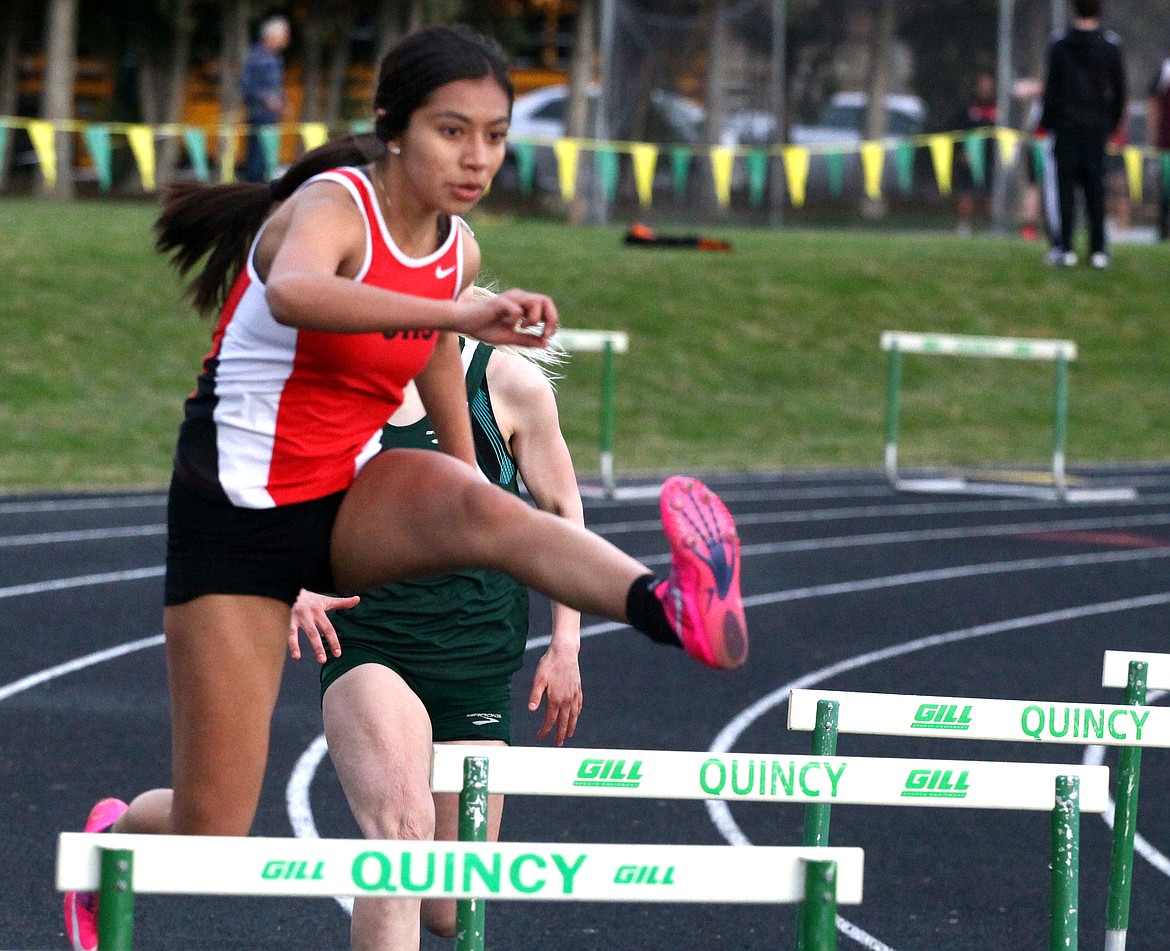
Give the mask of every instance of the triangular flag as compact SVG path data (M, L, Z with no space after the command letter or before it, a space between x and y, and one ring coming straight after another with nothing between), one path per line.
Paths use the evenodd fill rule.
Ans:
M153 131L151 127L144 125L134 125L127 130L127 138L132 152L137 163L143 187L147 191L154 191L156 186L156 158Z
M315 122L311 123L302 123L300 127L300 134L305 151L310 151L324 144L328 139L328 126L324 123Z
M659 150L656 146L643 143L637 143L632 146L631 153L636 188L640 204L646 207L650 206L652 202L653 181Z
M1163 152L1161 156L1161 183L1164 195L1170 191L1170 153Z
M730 148L725 146L714 146L710 150L709 156L717 201L722 208L730 206L731 179L734 161L734 154Z
M810 154L807 148L796 146L786 146L783 151L783 159L787 188L793 207L802 207L806 197L806 188L809 168Z
M977 188L983 188L986 181L986 170L984 141L981 135L974 133L969 133L964 138L963 145L968 164L971 171L972 180Z
M100 190L104 193L108 193L112 186L112 154L111 135L109 127L103 124L94 124L84 127L84 139L96 173Z
M896 166L899 190L903 195L907 195L911 192L913 184L914 146L909 142L904 140L894 149L894 157Z
M236 132L232 127L224 126L221 130L220 179L221 183L230 183L235 181L235 168L238 151L238 137Z
M751 207L758 208L762 204L766 188L768 158L767 153L761 150L754 150L747 155L746 161L748 173L749 189L749 200Z
M7 166L7 150L9 134L9 128L5 125L0 125L0 179L2 179Z
M52 189L56 185L57 173L55 142L55 131L52 123L44 120L31 120L27 126L27 132L41 167L42 175L47 186Z
M934 135L929 137L928 143L931 154L933 166L940 193L945 195L951 193L952 183L953 159L953 141L947 135Z
M210 174L206 134L201 128L187 127L184 131L184 142L193 173L198 181L205 183L210 181Z
M1143 199L1142 183L1143 167L1143 156L1140 148L1132 146L1126 146L1122 152L1129 185L1130 198L1133 203L1140 204Z
M1017 161L1020 139L1020 134L1014 129L998 127L995 132L999 148L1000 164L1004 168L1013 166Z
M831 197L840 197L843 191L844 183L843 153L836 151L832 151L825 154L828 190Z
M885 151L884 145L879 141L869 141L861 143L860 150L866 194L871 200L877 201L881 196L881 182Z
M572 202L575 196L580 147L580 140L570 139L558 139L553 146L557 158L559 179L562 197L566 203Z
M681 200L685 198L689 172L689 168L692 158L692 153L689 149L682 147L674 147L670 153L673 176L673 188L676 200Z
M276 177L279 165L280 137L280 128L275 125L264 125L256 128L256 134L262 149L265 161L265 179L270 180Z
M529 196L534 192L536 148L531 142L516 142L514 146L514 153L516 160L519 187L522 195Z
M618 174L618 155L612 148L602 147L596 151L595 156L599 176L606 201L612 203L616 194Z

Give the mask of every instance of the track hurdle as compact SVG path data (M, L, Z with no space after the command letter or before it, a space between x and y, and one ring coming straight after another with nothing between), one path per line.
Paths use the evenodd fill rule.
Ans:
M836 741L837 733L907 736L935 735L948 738L1086 743L1084 733L1091 728L1093 735L1108 735L1116 746L1149 729L1144 710L1140 714L1131 707L1110 707L1013 701L797 689L789 695L788 728L814 731L814 750ZM1006 763L998 800L987 804L989 808L1051 810L1050 949L1076 950L1078 937L1079 817L1082 811L1104 813L1108 808L1108 769L1102 766ZM1043 801L1041 805L1028 805L1015 787L1029 768L1043 765L1045 778L1036 793ZM927 799L954 795L942 779L925 778L920 795ZM828 816L806 815L806 845L810 826L818 826L822 842L828 842ZM1054 726L1059 712L1064 714L1059 733ZM1164 718L1163 729L1170 729L1170 718ZM1081 717L1086 708L1092 711L1091 716ZM1084 771L1096 771L1091 779Z
M1056 776L1067 773L1079 781L1080 791L1068 795L1076 816L1082 803L1091 811L1104 812L1108 799L1108 770L1104 767L1059 767L1046 764L993 763L974 761L833 756L819 751L808 757L767 753L729 753L596 749L553 749L522 747L488 747L445 744L435 746L431 782L433 792L459 792L463 785L466 758L488 759L488 786L491 792L510 795L617 796L642 798L793 802L821 810L825 818L824 841L810 843L806 833L804 848L826 847L829 804L1053 810ZM803 925L797 928L797 946L809 951Z
M615 489L613 442L616 386L616 378L614 354L629 352L629 334L623 331L590 330L560 328L553 337L569 352L598 352L602 354L599 442L600 469L603 487L608 497L613 497Z
M820 951L836 949L835 905L861 902L863 854L859 848L812 850L795 847L758 847L620 844L408 842L381 840L342 840L64 833L59 836L56 885L58 889L99 891L99 951L132 951L134 895L138 893L255 896L354 896L582 901L740 903L807 903L811 946Z
M1111 864L1107 910L1106 951L1124 951L1127 939L1141 764L1141 748L1146 745L1170 745L1169 742L1133 744L1120 750L1115 800ZM1102 685L1106 687L1124 687L1126 705L1145 707L1148 688L1170 689L1170 654L1110 651L1104 653ZM1161 708L1147 708L1150 713L1161 713Z
M880 337L881 349L887 353L887 404L885 446L885 469L888 482L894 490L904 491L1003 494L1056 499L1062 501L1121 501L1137 498L1133 488L1069 488L1065 474L1068 393L1068 364L1077 358L1077 349L1074 341L886 331ZM1055 367L1051 470L1051 487L1010 482L993 482L963 478L936 478L904 479L898 473L898 436L900 416L902 354L911 354L1054 361Z

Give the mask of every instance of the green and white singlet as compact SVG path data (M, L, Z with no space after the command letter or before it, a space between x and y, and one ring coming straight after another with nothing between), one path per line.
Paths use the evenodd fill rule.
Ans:
M495 570L469 569L433 577L393 583L362 594L359 606L329 614L341 643L341 658L329 658L321 670L322 692L345 671L374 657L410 680L410 675L435 681L502 679L505 683L522 664L529 623L528 589L506 574ZM486 369L493 347L462 340L468 398L478 466L492 483L519 495L516 467L495 420L486 380ZM412 448L438 450L437 441L426 416L412 425L385 427L382 438L383 449Z

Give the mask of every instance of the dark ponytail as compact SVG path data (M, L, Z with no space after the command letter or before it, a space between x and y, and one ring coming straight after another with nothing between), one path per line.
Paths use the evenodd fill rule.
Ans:
M366 164L385 154L385 145L370 135L350 135L328 142L298 158L281 177L269 183L236 183L209 185L190 183L173 183L164 190L163 207L155 223L155 249L168 256L183 278L203 261L204 263L185 288L197 311L206 317L220 310L238 274L243 268L252 242L274 205L288 198L302 184L315 175L335 167Z

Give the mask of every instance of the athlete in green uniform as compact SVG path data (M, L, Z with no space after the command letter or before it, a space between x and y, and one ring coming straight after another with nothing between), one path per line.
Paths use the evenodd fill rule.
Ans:
M428 770L431 741L503 745L511 741L510 700L512 674L521 666L528 632L528 590L500 571L473 570L385 586L351 599L333 599L305 593L294 608L293 624L307 631L322 664L322 710L330 753L354 815L366 837L425 838L430 830L400 828L391 817L402 815L403 770ZM518 474L539 508L583 524L583 511L571 460L561 432L552 387L543 370L527 358L467 340L462 348L478 465L489 481L518 494ZM552 640L537 668L528 704L534 712L544 698L547 710L538 736L554 734L558 746L573 734L583 701L578 658L580 638L580 614L554 603ZM353 907L352 942L355 949L390 947L411 924L417 931L420 918L396 899L357 898ZM399 447L439 449L415 394L410 394L383 432L382 445L389 452ZM421 921L433 933L452 937L455 926L454 901L423 901ZM457 794L435 794L435 839L457 838ZM504 797L492 795L489 810L489 839L497 840ZM290 652L300 655L295 628L290 637ZM323 616L323 608L342 608L330 611L331 632Z

